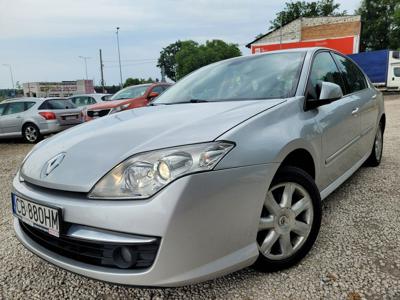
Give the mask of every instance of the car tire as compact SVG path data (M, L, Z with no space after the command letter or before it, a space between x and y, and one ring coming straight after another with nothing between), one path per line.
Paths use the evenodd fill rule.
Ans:
M42 136L39 129L36 125L31 123L28 123L24 125L22 130L22 134L26 142L34 144L35 143L39 142L42 138Z
M298 263L311 249L318 235L321 223L321 218L322 214L320 193L312 177L307 173L301 169L295 167L285 166L279 170L272 182L265 199L258 228L257 239L257 244L259 252L259 256L253 266L256 269L263 272L272 272L288 268Z
M366 165L372 167L376 167L380 165L382 157L383 151L383 147L384 133L382 123L380 123L377 130L374 141L371 153L366 162Z

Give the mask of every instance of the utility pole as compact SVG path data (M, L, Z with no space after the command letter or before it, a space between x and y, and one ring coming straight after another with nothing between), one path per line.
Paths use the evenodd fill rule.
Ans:
M281 15L280 22L280 49L282 49L282 33L283 19L283 15Z
M105 89L104 76L103 70L104 66L102 58L102 51L103 50L99 49L100 66L101 78L101 84L103 93L105 93Z
M84 60L85 68L86 81L87 79L88 81L88 75L87 64L87 60L91 58L91 57L80 56L78 57Z
M12 89L15 89L14 82L13 74L12 70L12 66L9 64L3 64L3 66L8 67L10 72L11 81L12 85Z
M122 72L121 61L120 52L119 35L119 31L120 27L116 27L117 46L118 50L119 69L120 71L120 85L121 89L123 87Z
M166 82L165 73L165 69L164 65L161 65L161 82Z

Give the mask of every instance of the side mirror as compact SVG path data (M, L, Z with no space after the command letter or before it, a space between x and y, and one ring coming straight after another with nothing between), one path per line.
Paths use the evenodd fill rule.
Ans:
M306 110L314 109L320 106L326 105L331 103L342 98L343 94L342 90L340 86L334 83L322 81L323 82L318 83L317 89L319 93L318 92L319 95L317 100L314 99L310 99L306 100Z
M160 95L158 94L160 93L155 92L151 92L148 96L148 100L149 98L150 100L155 98Z

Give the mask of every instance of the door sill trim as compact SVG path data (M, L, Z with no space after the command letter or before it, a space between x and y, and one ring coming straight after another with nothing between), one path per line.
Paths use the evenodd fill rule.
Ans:
M356 171L357 171L368 158L370 154L370 152L369 152L352 167L327 187L323 190L320 192L321 196L321 200L323 200L328 196L334 191L343 183Z

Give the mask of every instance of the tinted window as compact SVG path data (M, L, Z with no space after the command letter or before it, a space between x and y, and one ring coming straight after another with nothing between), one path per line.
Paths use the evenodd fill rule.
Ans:
M4 110L6 106L6 104L0 104L0 115L2 115Z
M24 111L25 109L25 107L24 102L16 102L14 103L9 103L7 107L3 113L3 115L7 115L19 113Z
M400 77L400 67L396 67L395 69L394 67L394 76L399 77Z
M322 81L329 82L337 84L342 88L343 92L345 91L343 81L340 73L332 57L329 52L321 52L316 55L314 59L309 79L309 85L307 98L312 99L318 99L320 91L320 85Z
M163 86L157 86L153 88L152 91L153 92L157 92L155 93L161 94L164 90Z
M353 93L364 89L367 88L367 84L365 78L363 74L360 70L353 62L346 58L340 55L334 54L333 54L337 60L337 61L345 79L347 87L347 94Z
M393 51L392 57L395 59L400 59L400 51Z
M112 95L105 95L100 98L104 101L106 101L110 100L110 99Z
M285 52L283 53L275 53L237 58L232 60L228 60L209 65L194 72L184 78L171 87L158 97L155 103L160 103L171 104L179 102L190 102L190 100L221 101L285 98L293 96L297 88L297 85L304 58L304 52Z
M25 102L25 110L28 110L35 105L35 102Z
M52 110L65 109L76 108L76 106L68 99L50 99L52 100L47 100L38 108L41 109L48 109Z

